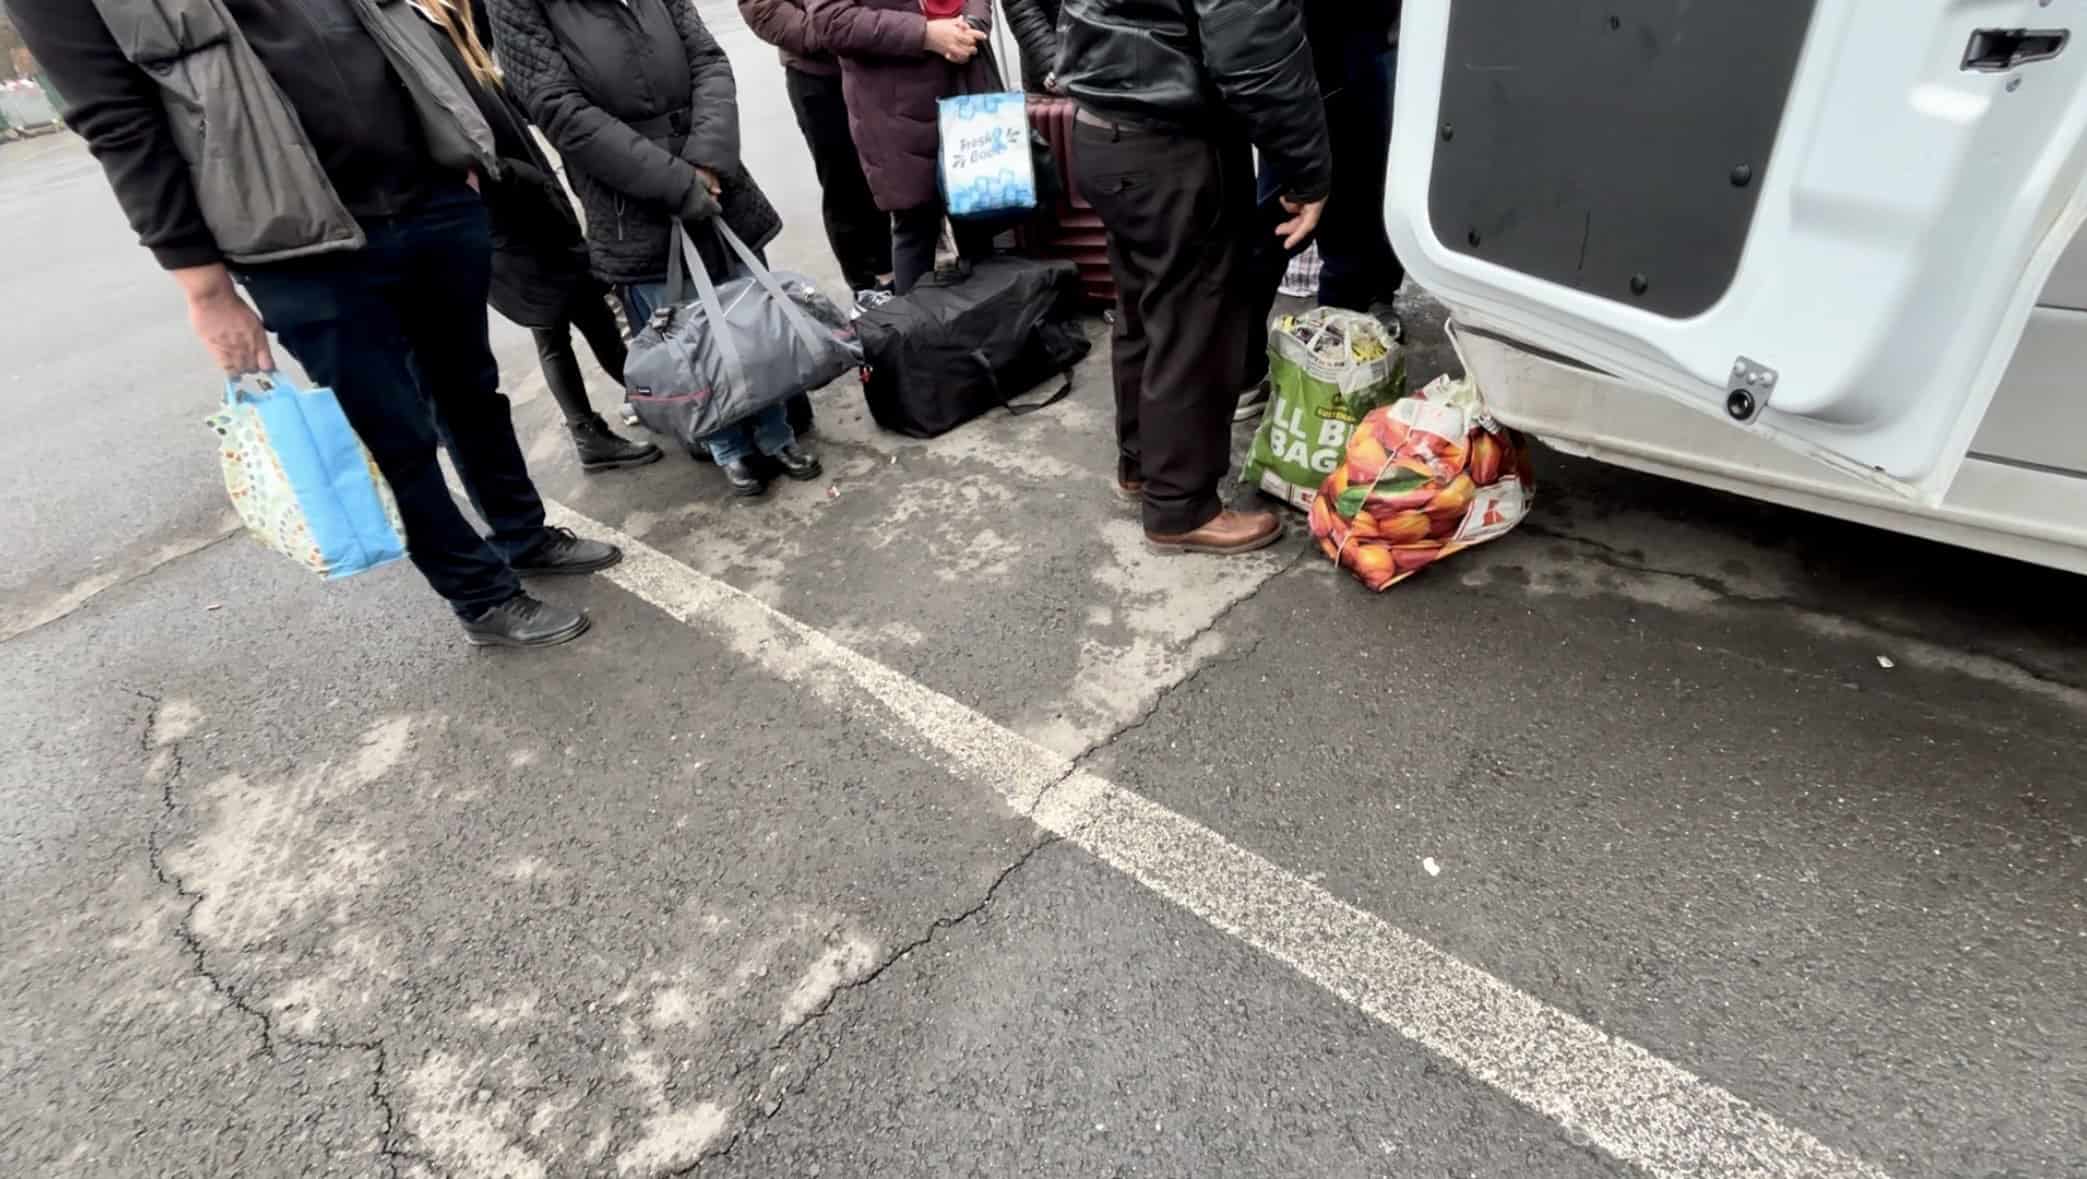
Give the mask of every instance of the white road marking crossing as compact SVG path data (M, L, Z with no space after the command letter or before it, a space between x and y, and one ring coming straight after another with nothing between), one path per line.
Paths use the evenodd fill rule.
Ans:
M619 531L552 503L552 522L623 546L628 559L603 576L669 616L724 640L771 674L813 690L835 706L882 722L891 738L960 778L990 786L1016 811L1210 924L1273 957L1338 997L1616 1158L1661 1178L1888 1179L1882 1170L1843 1154L1689 1072L1431 946L1193 821L1099 777L979 713Z

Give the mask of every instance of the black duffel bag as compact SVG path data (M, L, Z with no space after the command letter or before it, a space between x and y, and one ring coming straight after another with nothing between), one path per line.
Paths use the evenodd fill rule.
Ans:
M997 407L1020 415L1060 401L1072 391L1071 370L1092 348L1079 317L1081 293L1078 271L1070 262L995 257L922 279L912 292L864 313L854 324L864 355L863 385L870 414L882 428L915 437L933 438ZM1042 401L1020 405L1013 401L1054 376L1063 377L1060 388Z

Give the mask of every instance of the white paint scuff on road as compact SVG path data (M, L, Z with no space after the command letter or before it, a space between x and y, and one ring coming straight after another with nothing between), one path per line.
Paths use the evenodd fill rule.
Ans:
M1607 1153L1659 1177L1884 1179L1884 1171L1833 1149L1701 1078L1462 962L1189 819L1076 766L1072 761L737 590L604 525L554 504L551 521L624 546L628 559L605 577L684 624L715 635L769 673L814 690L837 706L874 721L888 737L965 780L992 787L1011 807L1213 926L1277 959L1343 1000Z

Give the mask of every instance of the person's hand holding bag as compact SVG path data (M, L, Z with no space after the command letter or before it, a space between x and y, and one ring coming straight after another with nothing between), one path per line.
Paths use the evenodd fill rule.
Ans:
M715 177L704 169L694 168L695 176L678 212L683 221L706 221L718 216L722 210L716 195L720 190Z

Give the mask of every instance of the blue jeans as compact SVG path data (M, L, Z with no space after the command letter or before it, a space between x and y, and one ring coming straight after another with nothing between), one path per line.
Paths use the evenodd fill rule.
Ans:
M777 403L741 422L735 423L699 440L717 464L722 466L751 457L757 449L761 454L774 455L798 442L789 422L785 404ZM625 285L617 288L625 303L628 324L634 332L642 327L667 300L666 283L653 283Z
M241 269L237 275L269 328L316 382L334 389L342 409L391 486L404 524L409 556L434 589L467 619L507 600L522 588L509 563L543 541L544 506L527 470L489 344L486 297L490 280L491 241L486 211L478 197L460 184L410 214L361 220L368 241L365 249ZM481 536L456 505L437 461L437 444L446 444L473 504L493 530L490 540Z
M1389 302L1404 280L1404 270L1391 245L1384 223L1384 204L1392 114L1396 53L1379 40L1365 38L1336 45L1311 45L1315 58L1339 60L1341 83L1325 100L1333 171L1332 191L1316 233L1322 264L1318 300L1322 305L1367 312L1373 304ZM1258 195L1265 202L1281 192L1283 178L1262 171Z

